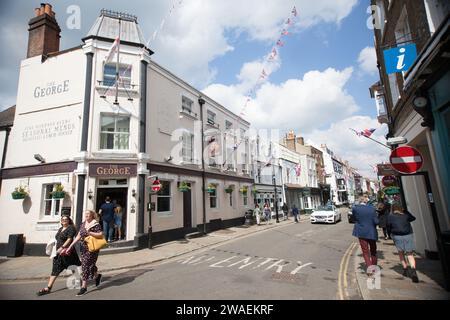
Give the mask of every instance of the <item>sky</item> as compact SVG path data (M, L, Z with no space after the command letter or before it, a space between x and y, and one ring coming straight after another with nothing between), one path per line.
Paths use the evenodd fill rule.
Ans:
M339 156L347 160L364 175L375 177L371 165L388 160L388 149L352 132L349 128L359 129L376 128L373 138L385 142L386 127L377 123L375 101L369 96L369 87L378 80L372 30L367 27L369 0L176 0L124 1L61 0L52 3L61 29L61 50L80 44L102 8L124 12L136 15L145 38L150 40L149 47L155 52L152 59L236 113L241 114L256 129L278 129L283 133L292 130L314 144L325 144ZM25 58L28 37L27 24L41 1L0 1L0 41L5 44L0 51L0 110L15 104L20 61ZM73 22L73 8L80 10L80 28L72 28L68 22ZM273 48L277 48L277 55L271 62L267 62ZM294 22L291 26L285 24L288 17ZM288 30L288 35L279 35L282 29ZM283 46L276 46L277 39L282 39ZM260 78L263 68L268 77ZM297 17L291 12L295 5Z

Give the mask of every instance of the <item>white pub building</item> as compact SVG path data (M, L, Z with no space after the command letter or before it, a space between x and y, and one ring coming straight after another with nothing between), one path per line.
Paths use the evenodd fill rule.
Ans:
M4 167L1 171L0 218L0 256L4 253L10 234L24 234L26 255L43 255L45 245L59 227L61 214L69 214L79 227L86 209L98 210L107 196L123 207L123 233L126 239L111 244L110 251L134 250L152 245L181 238L188 233L201 232L242 224L245 211L252 207L251 192L253 181L248 163L248 141L243 138L250 124L203 94L150 59L153 52L147 48L136 17L103 10L80 45L66 50L59 51L60 30L51 6L43 3L29 23L28 57L21 62L14 121L9 138ZM106 58L120 30L119 63ZM157 176L162 189L155 195L150 189ZM116 69L117 65L120 77L116 87ZM202 145L207 150L204 162Z

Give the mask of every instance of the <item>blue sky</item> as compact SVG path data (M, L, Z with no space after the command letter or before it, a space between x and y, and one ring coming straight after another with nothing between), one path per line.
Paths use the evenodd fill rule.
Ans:
M299 13L290 35L284 37L285 46L280 49L280 58L269 77L257 90L248 106L244 117L256 128L275 128L283 132L292 129L317 144L325 143L336 152L369 175L368 163L372 164L386 160L386 152L369 141L362 140L348 130L349 126L359 129L370 127L379 128L376 118L375 102L370 98L368 89L370 85L377 81L376 64L373 48L373 32L367 26L369 0L264 0L184 0L179 5L179 0L119 1L61 0L53 3L57 19L61 27L61 50L79 45L102 8L136 14L144 35L148 40L164 20L164 25L155 40L150 43L150 48L155 51L154 60L235 112L242 111L246 93L262 70L261 59L269 53L279 34L294 5ZM33 9L40 6L40 1L1 1L0 6L0 42L11 45L0 51L0 110L15 103L19 66L26 53L28 20L33 16ZM72 4L80 8L81 29L67 29L66 22L69 16L67 10ZM380 128L373 137L382 140L385 130ZM173 3L175 8L168 14Z

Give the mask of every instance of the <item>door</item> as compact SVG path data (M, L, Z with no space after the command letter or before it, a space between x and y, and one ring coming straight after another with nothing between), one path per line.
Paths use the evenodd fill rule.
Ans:
M187 190L189 191L183 192L183 210L184 228L191 228L192 226L192 202L191 189ZM191 184L188 184L190 188Z
M97 213L101 206L105 201L106 197L110 198L112 202L122 207L122 237L126 238L126 233L127 227L126 229L127 215L127 200L128 188L97 188L96 209Z

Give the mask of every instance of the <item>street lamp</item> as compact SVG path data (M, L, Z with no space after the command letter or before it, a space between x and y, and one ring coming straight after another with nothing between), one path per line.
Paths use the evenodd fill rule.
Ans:
M275 166L273 163L272 167L273 169L273 177L274 195L274 203L276 215L276 223L277 223L281 222L279 220L278 201L277 191L276 182L275 170Z

